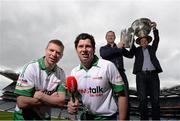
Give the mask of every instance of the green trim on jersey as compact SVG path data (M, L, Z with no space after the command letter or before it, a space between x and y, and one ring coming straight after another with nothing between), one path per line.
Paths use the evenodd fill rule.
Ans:
M35 89L33 88L26 90L21 90L15 89L15 93L14 91L15 94L25 96L32 97L35 91ZM16 86L16 88L17 88L17 87Z
M44 61L44 57L43 57L39 59L38 60L39 66L42 70L46 70L45 62Z
M99 58L95 55L94 54L94 58L92 62L92 66L96 66L99 67L97 66ZM83 69L87 71L89 70L84 66L85 65L80 64L80 70Z
M38 61L40 69L45 70L45 71L47 74L48 75L52 74L51 73L56 71L57 65L55 65L55 67L50 71L48 71L45 65L45 57L41 57L43 58L38 59Z
M119 92L124 90L125 89L124 85L116 85L112 84L112 88L114 92Z
M66 89L64 85L60 85L57 90L60 92L65 92L66 90Z
M15 121L24 120L24 118L22 114L22 109L18 110L20 111L15 111L13 116L13 120Z

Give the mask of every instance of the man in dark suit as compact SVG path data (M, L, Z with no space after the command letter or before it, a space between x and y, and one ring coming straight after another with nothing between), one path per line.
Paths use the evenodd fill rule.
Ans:
M159 120L160 118L160 109L159 102L160 86L160 82L159 78L158 73L162 72L162 70L159 62L156 56L156 52L158 47L159 41L159 34L157 29L156 28L156 23L154 22L152 22L152 27L154 36L154 40L152 44L153 45L147 45L152 41L152 37L147 35L140 35L142 36L136 39L136 43L140 45L139 47L135 47L135 45L134 44L130 50L130 51L135 58L134 66L133 70L133 74L137 75L136 76L136 84L138 96L138 98L140 102L139 108L140 110L140 115L142 120L147 120L148 118L148 110L147 105L148 101L148 94L150 97L150 101L152 109L152 120Z

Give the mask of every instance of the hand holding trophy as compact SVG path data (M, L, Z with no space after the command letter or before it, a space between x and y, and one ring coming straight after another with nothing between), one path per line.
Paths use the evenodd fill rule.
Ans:
M131 27L130 27L127 29L123 29L121 32L121 34L119 46L120 48L124 47L127 48L131 48L134 41L133 40L135 35L138 38L146 36L148 36L151 31L152 28L153 30L156 29L157 24L155 23L157 22L152 22L150 19L146 18L141 18L136 20L132 23Z
M128 46L124 43L127 43L125 41L125 37L126 29L123 29L121 32L120 38L120 42L118 44L118 48L122 48Z
M155 23L157 22L151 22L151 27L153 30L156 29L157 24Z
M120 40L120 41L117 45L118 48L122 48L126 46L125 45L124 40Z

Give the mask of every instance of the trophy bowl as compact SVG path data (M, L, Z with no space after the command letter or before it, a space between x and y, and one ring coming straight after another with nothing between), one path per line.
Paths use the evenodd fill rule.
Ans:
M143 34L144 35L148 35L150 33L151 29L151 23L152 23L150 19L146 18L141 18L136 20L132 23L131 27L134 31L134 34L138 37L139 37Z

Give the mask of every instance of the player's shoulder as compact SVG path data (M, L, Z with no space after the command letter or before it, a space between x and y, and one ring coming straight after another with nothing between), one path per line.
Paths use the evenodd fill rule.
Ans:
M20 70L21 75L24 75L26 73L27 75L30 71L31 74L33 71L33 73L37 71L39 67L37 60L32 60L34 61L31 61L27 63L22 67L21 72Z
M81 65L79 63L79 65L74 67L71 71L71 72L75 72L81 69L80 68Z
M25 64L23 68L26 69L28 68L31 69L39 67L38 62L37 60L33 60Z
M98 63L99 67L100 65L103 66L112 65L113 63L111 61L103 59L99 59Z
M56 71L61 73L65 73L64 69L60 68L62 67L57 66L56 69Z

